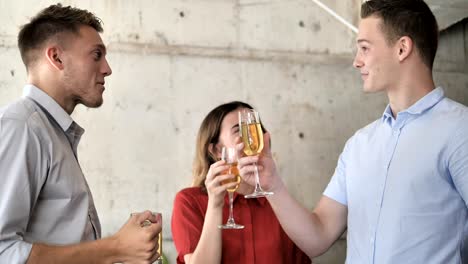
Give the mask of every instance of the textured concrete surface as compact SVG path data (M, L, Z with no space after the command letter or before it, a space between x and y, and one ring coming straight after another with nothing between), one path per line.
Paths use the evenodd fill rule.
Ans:
M116 232L132 212L148 209L162 212L164 219L164 249L171 263L175 263L175 251L171 240L170 221L173 199L177 191L190 185L195 136L202 119L214 106L232 100L243 100L252 104L260 111L262 119L272 135L274 152L280 171L292 194L308 208L313 208L333 173L337 159L346 141L357 129L381 116L388 99L382 94L362 94L359 73L350 66L353 58L355 35L309 1L245 0L190 1L178 0L171 1L155 0L130 1L116 0L94 1L63 1L93 11L103 20L105 30L103 37L109 48L108 58L114 73L106 82L103 106L97 110L78 106L73 116L86 131L79 148L79 158L94 195L105 236ZM20 25L36 12L55 1L0 0L0 88L0 106L20 97L26 74L16 47L16 35ZM467 70L468 28L465 22L444 30L434 73L438 84L445 86L448 96L468 105L468 74ZM322 1L353 24L357 24L359 1ZM317 258L314 263L344 263L346 243L340 239L326 254Z

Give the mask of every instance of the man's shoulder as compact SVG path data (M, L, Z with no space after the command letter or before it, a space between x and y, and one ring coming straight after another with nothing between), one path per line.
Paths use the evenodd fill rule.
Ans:
M21 98L7 105L0 108L0 120L15 120L20 121L27 122L32 115L37 112L37 109L32 101L25 98Z
M464 119L468 118L468 108L467 106L463 104L446 97L446 98L442 99L438 105L436 109L439 113L447 115L451 115L456 118L457 117Z
M352 137L353 138L364 137L362 136L366 137L370 135L374 134L380 124L381 124L382 120L380 117L379 119L377 119L363 127L357 130Z

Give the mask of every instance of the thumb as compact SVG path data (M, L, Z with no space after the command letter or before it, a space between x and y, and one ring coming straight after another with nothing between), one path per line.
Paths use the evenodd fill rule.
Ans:
M149 220L153 218L155 218L154 217L151 212L147 210L141 213L135 215L135 222L141 225L145 220Z
M264 142L264 148L262 152L267 155L271 156L271 137L269 132L265 132L263 136Z
M244 151L244 143L242 142L238 143L237 142L235 147L239 158L243 156L244 154L243 149Z

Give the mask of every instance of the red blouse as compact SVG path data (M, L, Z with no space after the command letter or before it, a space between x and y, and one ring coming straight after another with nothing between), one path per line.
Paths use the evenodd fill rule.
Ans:
M244 225L245 229L237 230L222 230L222 259L221 263L264 264L278 263L299 264L311 263L309 257L298 248L289 238L281 227L271 207L265 198L246 199L241 195L234 194L234 217L236 223ZM174 205L171 226L175 246L178 253L177 263L184 263L184 255L194 252L200 238L208 202L208 195L199 187L185 188L176 194ZM228 198L226 194L223 212L223 224L228 220Z

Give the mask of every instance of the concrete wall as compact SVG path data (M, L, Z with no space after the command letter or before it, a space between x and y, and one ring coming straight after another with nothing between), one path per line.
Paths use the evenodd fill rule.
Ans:
M352 68L355 34L324 12L309 0L218 0L214 1L200 0L149 0L133 1L113 0L93 1L63 1L93 11L104 21L103 39L108 45L108 58L114 73L107 81L103 107L97 109L77 108L73 117L87 130L79 148L79 158L93 192L106 237L116 232L132 212L147 209L163 212L164 220L165 253L170 257L170 263L175 263L175 251L171 240L170 223L173 199L177 191L190 185L195 136L202 119L214 106L232 100L244 100L254 105L260 112L263 120L272 135L273 147L280 171L292 194L309 208L313 208L332 175L338 157L346 140L359 128L379 117L387 103L383 94L364 95L361 91L360 75ZM27 77L16 47L16 36L19 26L39 10L56 1L0 0L0 89L0 106L20 96ZM447 30L442 34L440 51L437 60L435 77L438 83L444 85L449 96L468 105L468 79L466 54L468 39L466 22ZM353 24L357 25L360 0L324 2ZM344 263L346 244L341 239L327 254L316 259L313 263Z

